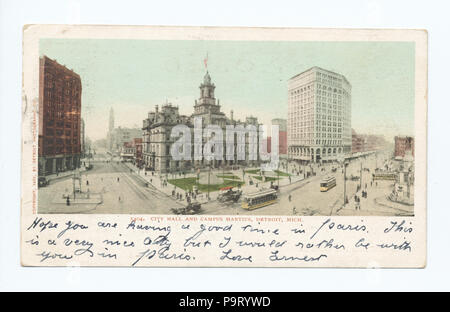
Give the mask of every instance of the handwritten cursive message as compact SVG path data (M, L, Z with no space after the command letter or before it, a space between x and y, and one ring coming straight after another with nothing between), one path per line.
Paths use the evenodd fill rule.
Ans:
M406 261L415 251L413 222L405 218L386 218L381 222L370 224L362 218L348 218L344 219L329 217L312 218L268 217L223 217L165 216L135 217L127 219L108 216L95 219L80 217L39 215L32 217L26 225L23 237L23 255L26 259L25 264L52 266L74 265L133 266L281 266L330 266L337 263L342 265L363 266L382 264L383 259L395 257Z

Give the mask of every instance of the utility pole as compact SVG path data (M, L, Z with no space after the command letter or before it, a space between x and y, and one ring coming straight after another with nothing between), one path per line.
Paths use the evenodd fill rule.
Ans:
M278 190L279 188L279 183L280 179L279 176L280 170L279 172L280 167L279 169L279 162L277 168L278 168L277 171L277 176Z
M408 170L406 174L407 186L407 198L410 199L410 171Z
M74 201L75 199L75 172L73 172L73 178L72 176L73 184L73 191Z
M362 161L361 159L360 168L360 190L362 190L362 173L363 175L362 170Z
M207 197L209 201L210 198L210 177L211 167L209 164L208 177L208 188Z

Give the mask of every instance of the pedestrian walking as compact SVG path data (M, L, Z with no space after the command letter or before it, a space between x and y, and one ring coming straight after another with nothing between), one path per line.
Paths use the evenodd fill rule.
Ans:
M67 196L66 201L66 205L69 206L70 206L70 200L69 196Z
M89 181L87 179L86 181L86 185L88 186L89 185Z
M121 178L117 177L117 182L121 181L120 180L120 179Z
M297 211L295 205L293 208L293 215L297 215Z
M288 197L289 202L291 202L292 196L290 193Z

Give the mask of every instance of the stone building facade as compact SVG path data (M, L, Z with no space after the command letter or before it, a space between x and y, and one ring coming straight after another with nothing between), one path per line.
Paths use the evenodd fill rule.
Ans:
M288 83L288 119L287 123L288 141L288 157L299 162L316 162L341 161L351 153L352 143L351 120L351 85L343 75L317 67L314 67L291 78Z
M78 74L46 56L40 57L39 78L39 130L38 153L38 165L39 175L46 175L77 168L80 166L81 149L81 98L82 86L80 77Z
M251 125L259 127L258 118L251 116L247 117L245 121L234 120L232 110L229 118L222 112L219 100L215 98L215 86L212 82L208 71L204 77L203 82L199 85L200 93L200 98L194 102L194 112L189 116L180 114L178 107L168 103L162 104L161 110L157 104L154 111L149 112L147 118L143 120L143 150L142 155L144 166L147 170L152 170L162 173L179 172L208 167L217 168L225 166L238 165L254 165L258 163L258 158L254 160L247 159L238 161L236 156L233 160L227 160L227 153L225 141L223 145L223 156L222 160L206 160L205 158L195 160L194 153L194 120L202 120L202 130L209 125L218 125L222 130L224 138L226 134L226 126L232 125L235 126L241 125L245 127ZM171 155L170 151L172 146L177 139L171 138L172 129L177 125L184 125L190 128L191 134L191 160L174 160ZM248 154L249 139L246 137L245 142L245 146L238 146L238 142L234 141L234 157L236 155L238 148L244 148ZM208 139L202 135L202 147Z

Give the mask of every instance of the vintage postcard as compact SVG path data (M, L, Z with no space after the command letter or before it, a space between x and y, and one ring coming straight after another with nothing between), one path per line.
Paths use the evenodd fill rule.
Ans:
M285 267L390 267L423 268L426 264L427 32L423 30L253 28L56 25L26 25L23 30L23 105L21 262L27 266Z

